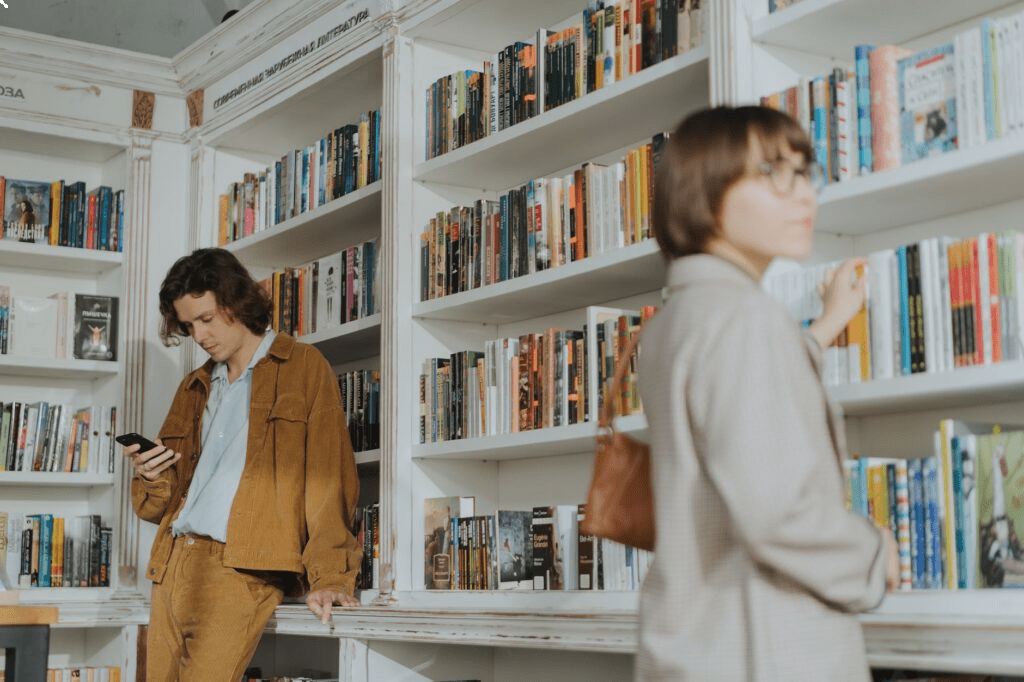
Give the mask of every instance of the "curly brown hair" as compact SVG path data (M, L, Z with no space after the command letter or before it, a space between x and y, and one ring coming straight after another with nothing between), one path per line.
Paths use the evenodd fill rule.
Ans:
M201 296L207 292L212 292L219 308L226 312L232 320L238 319L254 334L263 334L270 324L273 307L272 301L266 292L233 253L220 248L203 248L180 258L171 266L160 287L159 304L162 317L160 336L166 346L177 345L182 337L190 337L188 329L177 317L174 302L186 295Z

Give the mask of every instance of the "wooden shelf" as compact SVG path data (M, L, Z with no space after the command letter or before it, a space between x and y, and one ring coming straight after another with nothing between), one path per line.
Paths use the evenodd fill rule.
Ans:
M0 475L0 487L6 486L33 487L81 487L110 486L115 483L115 474L93 473L38 472L2 471Z
M617 149L641 142L659 132L673 129L687 113L709 103L708 47L701 47L676 56L613 84L451 152L418 164L413 175L417 181L466 187L484 191L500 191L527 180L553 173Z
M247 264L271 268L280 268L282 263L298 265L361 243L380 234L382 181L377 181L298 216L239 240L226 244L224 248L232 252Z
M506 434L415 445L412 456L417 459L462 459L496 461L555 456L593 451L598 430L595 423L578 424ZM618 431L632 435L644 440L646 432L646 418L641 414L617 418L616 425Z
M73 359L40 358L27 356L7 355L0 355L0 374L8 376L37 377L51 379L88 380L118 375L120 366L118 362L81 360Z
M65 274L70 273L90 275L102 274L122 266L123 254L119 252L92 250L43 244L21 243L9 240L0 240L0 267L9 268L59 271Z
M817 226L821 231L840 234L860 234L906 225L992 206L1024 197L1020 179L1024 172L1024 136L1000 138L972 148L950 152L911 163L897 168L851 179L825 187L820 196Z
M854 57L854 46L861 43L884 44L900 44L968 20L977 19L1014 4L1017 0L972 0L968 2L935 2L931 0L803 0L781 11L767 15L754 22L752 32L755 42L794 49L852 62Z
M377 357L382 353L380 347L382 315L378 313L340 326L332 327L299 337L300 341L314 345L319 349L332 364Z
M537 273L420 303L414 305L414 316L422 318L490 323L503 323L539 317L547 314L599 304L618 298L659 290L665 283L665 262L654 239L649 240Z
M1024 392L1024 362L1006 362L987 366L966 367L940 373L925 373L857 384L848 384L829 388L832 395L842 406L846 416L856 416L943 407L953 407L990 404L1006 400L1020 400Z

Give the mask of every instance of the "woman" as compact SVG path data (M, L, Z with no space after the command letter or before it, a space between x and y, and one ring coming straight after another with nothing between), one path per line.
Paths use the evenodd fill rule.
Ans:
M803 259L811 252L819 171L808 139L795 119L765 107L718 107L691 115L672 134L660 162L654 220L655 236L668 262L667 301L645 330L639 384L650 427L658 545L641 597L641 639L637 662L638 681L864 681L870 679L860 627L853 613L876 607L897 578L896 546L890 535L845 508L841 459L846 456L843 421L820 379L821 348L832 341L864 302L864 282L853 277L856 260L843 263L826 289L826 311L807 333L759 285L773 258Z

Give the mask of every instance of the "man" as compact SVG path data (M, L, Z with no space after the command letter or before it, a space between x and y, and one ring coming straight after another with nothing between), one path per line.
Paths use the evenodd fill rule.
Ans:
M285 594L298 595L307 590L306 604L326 624L334 604L351 607L362 552L350 530L360 487L336 378L325 358L315 348L268 329L273 303L230 251L202 248L175 262L160 288L161 338L169 346L188 335L210 355L208 362L181 381L158 438L160 446L140 453L138 444L124 449L137 473L132 482L132 504L140 518L159 524L146 574L154 583L147 655L148 682L237 682L253 655L266 622Z

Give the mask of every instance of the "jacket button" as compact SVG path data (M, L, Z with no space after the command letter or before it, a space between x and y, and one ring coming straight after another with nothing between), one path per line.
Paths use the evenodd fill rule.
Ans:
M192 461L196 461L198 458L198 453L193 453L191 457Z

